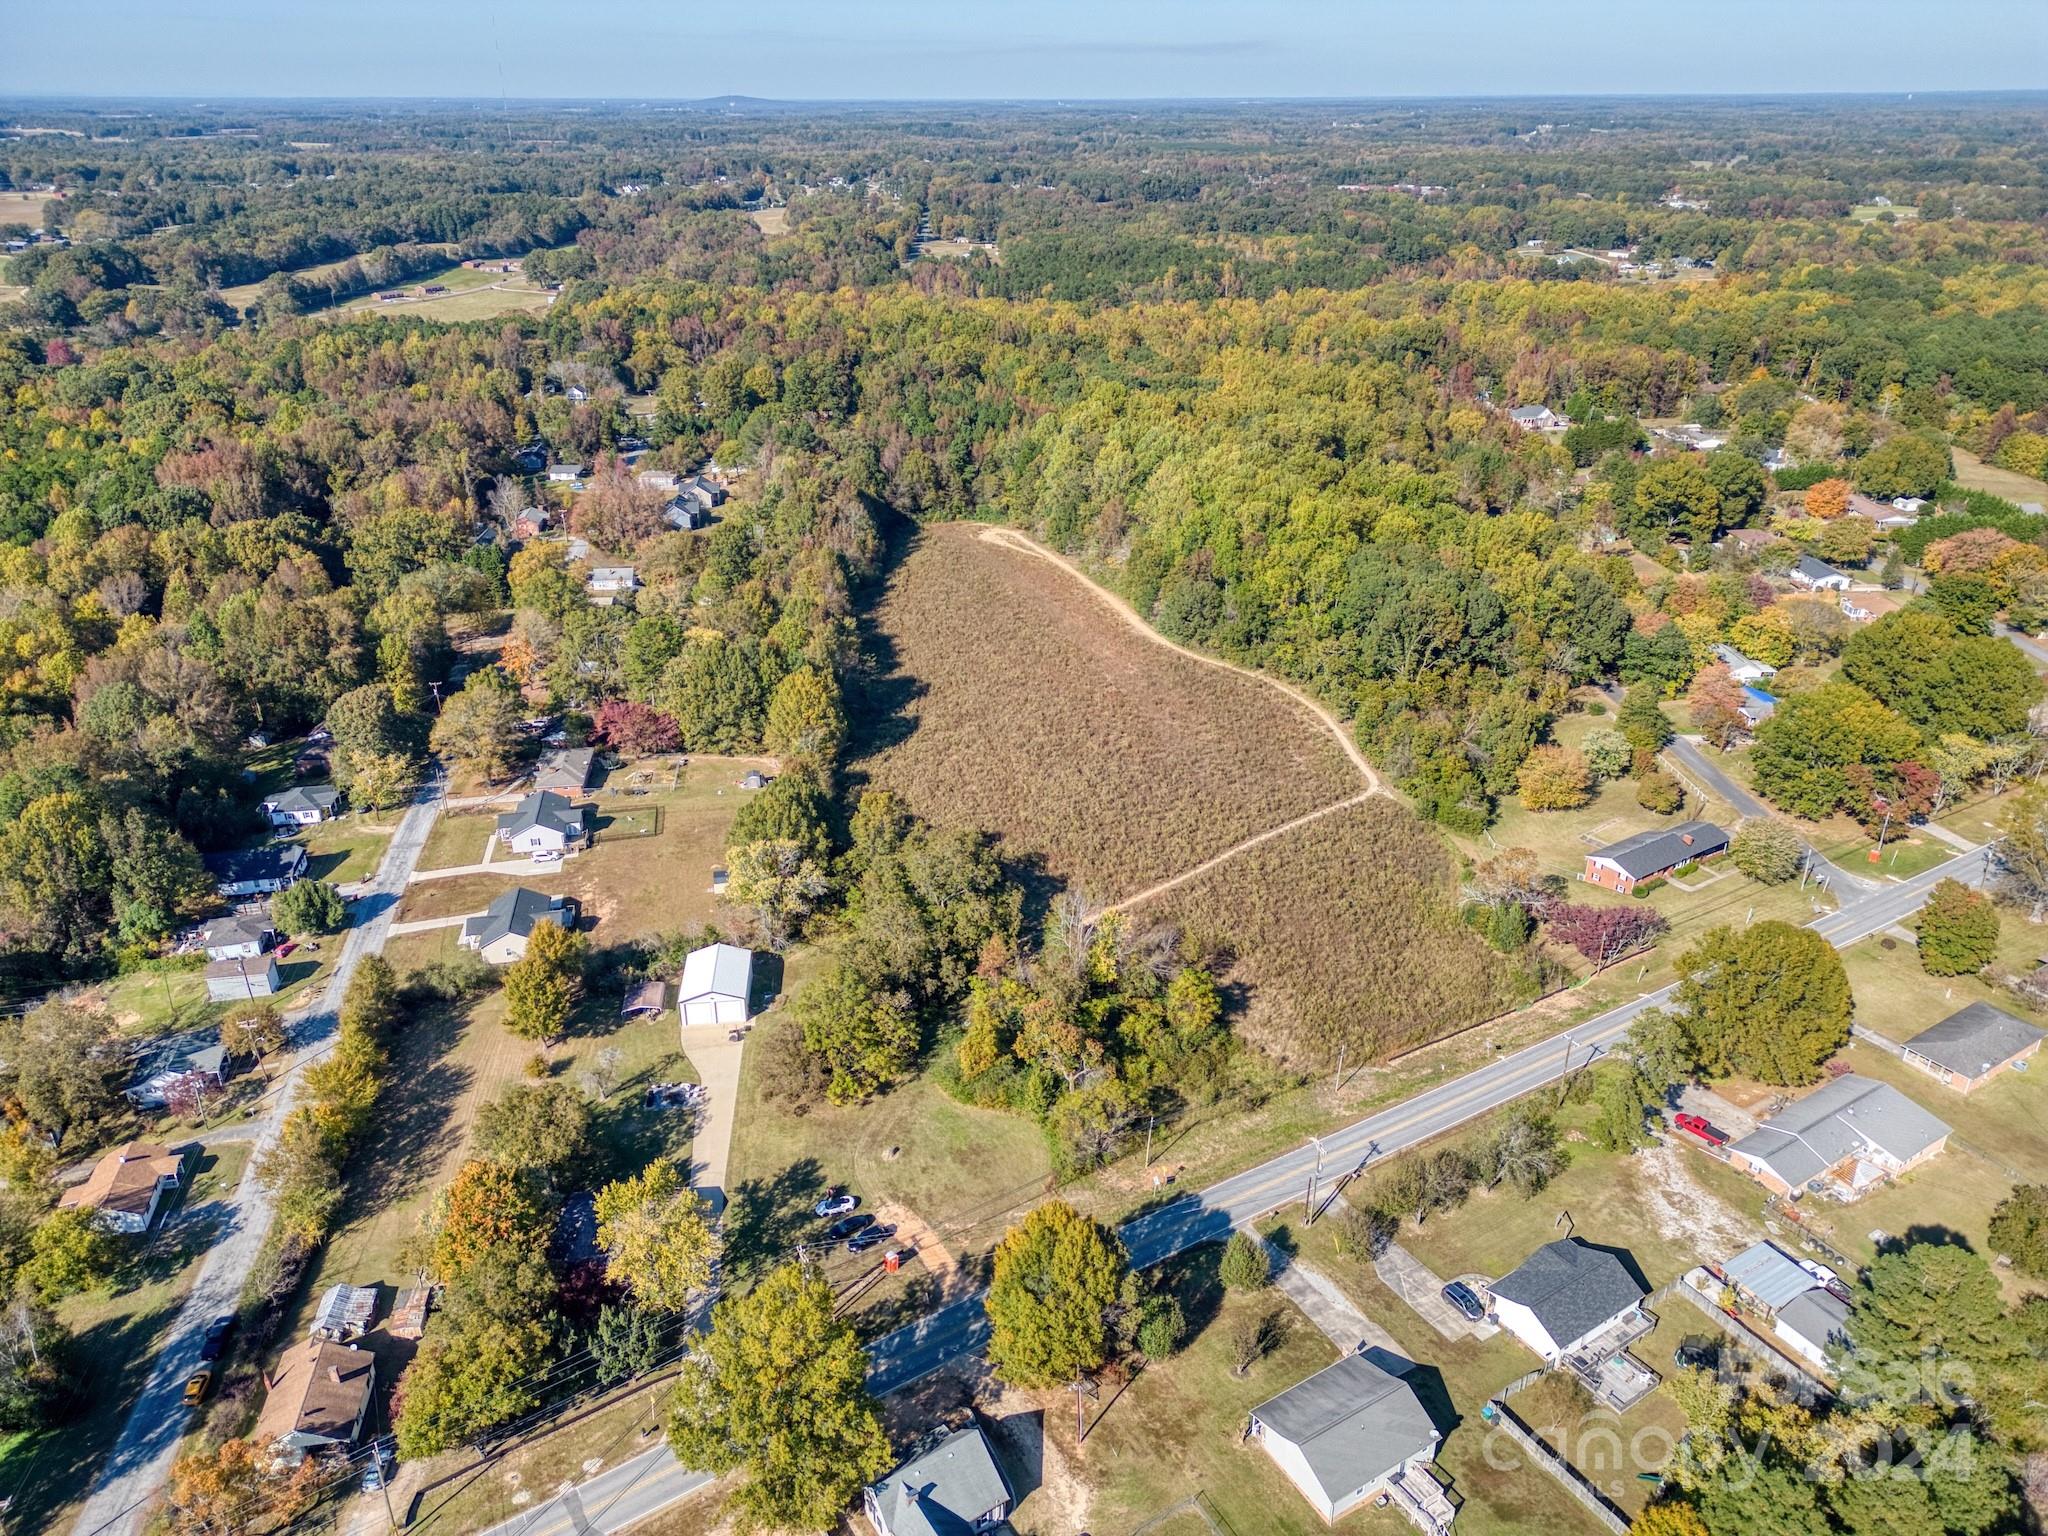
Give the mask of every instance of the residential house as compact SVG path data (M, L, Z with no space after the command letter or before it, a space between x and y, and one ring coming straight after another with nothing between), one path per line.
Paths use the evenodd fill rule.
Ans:
M1768 1241L1761 1241L1720 1265L1722 1279L1744 1301L1765 1314L1774 1316L1796 1298L1819 1284L1818 1278L1797 1261Z
M288 788L265 800L261 806L276 827L283 828L314 825L336 815L341 799L340 792L328 783Z
M1851 577L1810 555L1801 555L1787 573L1789 581L1795 586L1810 591L1832 590L1845 592L1851 583Z
M1729 836L1722 828L1704 821L1692 820L1667 828L1651 828L1587 854L1582 880L1628 895L1644 881L1665 876L1682 865L1719 855L1729 847Z
M522 542L537 538L548 531L551 525L551 517L547 510L535 507L517 513L512 522L512 536Z
M609 1254L599 1241L594 1191L582 1190L570 1193L564 1200L557 1214L548 1247L550 1258L560 1271L590 1264L608 1265Z
M752 951L721 943L700 947L686 957L677 998L681 1025L742 1025L749 1016Z
M1563 431L1569 424L1544 404L1512 407L1507 414L1512 423L1524 431Z
M575 899L516 886L500 894L483 913L464 919L458 939L459 946L475 950L491 965L509 964L525 956L535 926L547 920L573 931L580 913Z
M295 1465L309 1452L352 1445L359 1437L372 1400L375 1380L375 1357L366 1349L313 1339L286 1352L276 1375L265 1377L267 1393L250 1439Z
M1913 527L1917 522L1924 504L1916 498L1902 497L1887 501L1858 492L1850 494L1847 514L1870 522L1879 532L1890 533Z
M580 793L589 787L595 760L595 750L588 748L549 750L537 762L532 779L532 789L570 793Z
M96 1212L101 1223L114 1231L131 1234L146 1233L154 1224L165 1194L181 1186L184 1155L157 1144L132 1142L109 1151L95 1165L85 1180L64 1190L57 1201L59 1210L81 1208Z
M1773 1322L1773 1332L1791 1351L1818 1369L1830 1370L1827 1354L1830 1345L1842 1346L1848 1344L1847 1323L1851 1306L1826 1289L1817 1286L1796 1296L1779 1310Z
M1622 1258L1611 1250L1590 1246L1574 1236L1543 1245L1510 1274L1488 1285L1492 1311L1501 1326L1551 1365L1580 1350L1605 1332L1633 1327L1645 1317L1640 1305L1648 1292Z
M294 843L277 843L258 848L208 854L203 857L204 866L215 879L218 892L227 897L270 894L286 888L305 875L308 857L304 847Z
M583 811L562 795L549 791L536 791L523 797L512 811L498 815L496 822L497 837L514 850L527 853L538 859L559 857L571 849L579 848L588 840Z
M581 480L586 472L583 465L576 463L554 463L547 466L546 477L550 482L572 484Z
M1421 1479L1441 1503L1442 1491L1428 1471L1440 1439L1439 1432L1412 1387L1361 1353L1353 1353L1251 1410L1250 1433L1325 1522L1335 1522L1356 1508Z
M671 499L663 510L664 521L669 527L678 531L692 531L708 522L708 518L693 499L678 496Z
M215 1031L201 1029L167 1038L144 1053L123 1095L140 1110L164 1109L186 1086L216 1090L224 1085L228 1056Z
M879 1536L959 1536L996 1530L1006 1519L1013 1501L1011 1489L978 1422L949 1434L866 1490L862 1501L869 1522Z
M201 930L198 939L209 960L252 958L262 954L274 939L274 931L267 916L261 913L234 913L212 920Z
M565 398L572 403L587 403L591 397L588 391L580 386L570 385L564 391Z
M1756 554L1778 537L1773 531L1763 528L1738 528L1729 531L1719 542L1718 547L1731 548L1743 554Z
M1877 1183L1929 1161L1943 1150L1952 1129L1888 1084L1846 1073L1784 1108L1728 1148L1730 1163L1776 1193L1795 1198L1812 1183L1827 1181L1847 1198L1863 1192Z
M1731 645L1718 644L1713 647L1713 654L1718 661L1727 667L1734 680L1745 685L1775 677L1777 669L1771 665L1748 657Z
M1778 702L1776 696L1752 686L1745 686L1743 690L1743 701L1738 707L1738 712L1747 726L1752 730L1775 714Z
M341 1283L329 1287L322 1295L308 1337L335 1342L346 1342L367 1333L375 1322L379 1290L378 1285L353 1285Z
M2045 1032L1986 1002L1974 1002L1909 1039L1903 1047L1903 1060L1963 1093L1972 1092L2006 1069L2025 1070L2025 1065L2037 1052Z
M639 590L640 585L635 568L630 566L597 566L592 568L586 582L587 590L598 605L607 606L617 601L621 595L629 595Z
M674 496L685 477L680 472L664 470L642 470L635 473L635 480L641 486L668 496Z
M280 980L275 955L267 953L252 957L243 956L210 961L205 968L204 977L209 1000L215 1002L236 1002L271 996L279 990Z

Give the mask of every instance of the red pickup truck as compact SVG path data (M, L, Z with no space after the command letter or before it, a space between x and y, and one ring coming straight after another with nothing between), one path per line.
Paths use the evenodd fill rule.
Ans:
M1725 1146L1729 1138L1702 1116L1688 1113L1679 1113L1674 1116L1675 1123L1680 1130L1688 1132L1715 1146Z

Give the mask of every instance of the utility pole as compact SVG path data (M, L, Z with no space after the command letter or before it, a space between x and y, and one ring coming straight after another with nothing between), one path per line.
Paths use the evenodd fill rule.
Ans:
M1316 1159L1314 1168L1308 1180L1304 1206L1304 1219L1311 1225L1315 1218L1315 1196L1319 1182L1324 1150L1320 1137L1311 1137L1316 1149Z
M1148 1114L1148 1121L1144 1160L1144 1167L1149 1169L1152 1158L1152 1144L1154 1127L1156 1120L1156 1114Z

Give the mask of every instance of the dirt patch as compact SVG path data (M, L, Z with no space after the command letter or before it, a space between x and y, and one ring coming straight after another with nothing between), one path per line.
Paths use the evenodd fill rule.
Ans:
M1644 1211L1666 1240L1689 1248L1700 1257L1719 1257L1737 1253L1766 1236L1762 1228L1735 1212L1698 1181L1687 1162L1696 1153L1666 1141L1639 1152L1633 1160L1637 1166Z
M951 1296L959 1279L957 1260L932 1229L916 1212L903 1205L884 1202L875 1206L874 1211L879 1223L894 1225L896 1232L889 1245L901 1251L914 1252L922 1266L939 1282L942 1296Z

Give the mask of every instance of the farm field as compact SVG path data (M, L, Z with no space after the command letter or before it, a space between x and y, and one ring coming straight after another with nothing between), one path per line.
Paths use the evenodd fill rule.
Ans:
M2037 502L2048 506L2048 483L1983 461L1960 446L1952 449L1955 483L1967 489L1980 490L2017 502Z
M1247 989L1242 1029L1267 1051L1297 1067L1325 1068L1343 1047L1354 1061L1378 1057L1503 1011L1516 1000L1509 964L1459 919L1451 867L1437 838L1394 802L1375 797L1255 847L1133 912L1132 921L1172 920L1200 944L1214 940L1235 955L1225 979Z
M916 812L937 823L978 826L1000 834L1005 857L1080 888L1092 904L1114 903L1252 836L1367 788L1326 727L1274 686L1149 642L1101 591L1050 561L988 539L973 525L946 525L924 529L901 560L876 611L872 641L883 675L859 707L867 754L853 764L854 774L904 795Z
M0 190L0 224L21 224L33 228L42 226L44 208L56 195L46 191Z
M497 286L477 285L442 295L384 303L374 300L354 301L333 312L355 317L368 310L452 323L489 318L512 313L537 313L548 308L554 296L544 289L524 285L520 278L504 277ZM438 282L442 278L428 277L417 281ZM471 272L472 277L489 277L485 273Z
M788 210L784 205L750 210L748 217L762 235L772 237L788 234Z
M239 309L244 308L256 295L266 278L254 283L236 285L219 290L223 301ZM330 275L358 257L351 256L332 262L318 264L277 275L306 278ZM452 257L456 247L448 244L445 248ZM416 279L422 281L432 279Z

